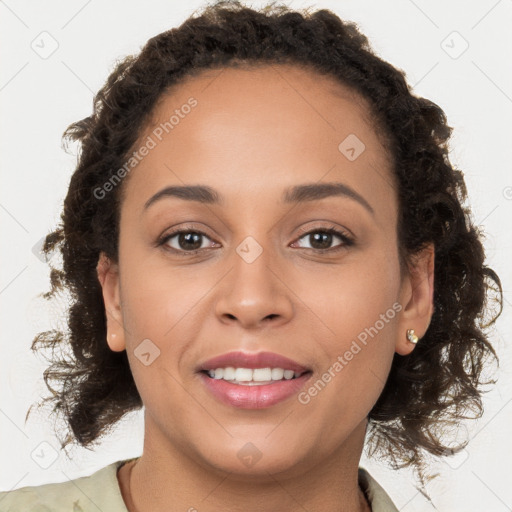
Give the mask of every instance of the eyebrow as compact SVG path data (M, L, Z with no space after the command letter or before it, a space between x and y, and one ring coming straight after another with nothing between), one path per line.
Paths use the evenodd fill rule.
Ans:
M283 203L296 203L313 201L336 196L346 197L359 203L374 216L374 210L364 197L347 185L339 182L332 182L330 183L320 183L302 184L286 189L283 194L282 199ZM189 201L194 201L206 204L218 205L223 202L221 196L217 191L210 187L205 185L188 185L184 186L169 186L159 191L146 201L143 209L146 209L159 200L169 197L174 197Z

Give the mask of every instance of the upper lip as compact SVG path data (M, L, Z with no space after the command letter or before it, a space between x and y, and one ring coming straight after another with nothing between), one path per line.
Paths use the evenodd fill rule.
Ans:
M257 368L281 368L285 370L292 370L298 373L303 373L309 371L308 368L286 357L276 353L268 352L260 352L254 353L239 351L233 351L211 358L199 365L198 371L204 371L212 369L229 367L254 369Z

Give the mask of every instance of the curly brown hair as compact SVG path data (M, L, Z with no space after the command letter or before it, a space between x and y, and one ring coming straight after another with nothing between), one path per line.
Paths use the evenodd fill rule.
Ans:
M142 406L125 353L111 351L106 342L106 315L96 268L101 251L117 262L119 230L119 215L123 185L114 188L107 198L97 198L94 191L107 182L129 157L159 98L172 86L202 70L241 65L291 63L333 77L368 100L374 118L384 130L388 152L392 157L399 197L398 238L400 257L407 263L431 241L435 246L434 312L428 330L416 348L407 357L395 354L388 379L381 395L368 417L370 454L388 455L394 467L409 465L420 467L427 452L438 456L453 453L443 440L448 427L461 419L482 414L482 371L487 361L498 361L485 329L495 322L502 309L502 290L499 276L485 264L480 230L472 223L469 209L465 207L466 189L462 172L450 165L448 142L452 130L441 107L426 99L413 95L403 72L379 58L354 23L343 21L327 9L295 11L275 3L256 11L237 2L221 1L188 18L182 25L149 39L137 56L130 56L119 62L94 100L93 114L71 125L64 134L65 141L79 141L81 150L65 201L60 226L46 237L44 253L61 250L62 269L52 267L50 299L62 291L70 292L67 332L54 330L41 333L33 340L33 350L51 348L51 363L43 375L52 395L46 398L67 422L68 434L62 446L74 441L87 447L104 435L123 415Z

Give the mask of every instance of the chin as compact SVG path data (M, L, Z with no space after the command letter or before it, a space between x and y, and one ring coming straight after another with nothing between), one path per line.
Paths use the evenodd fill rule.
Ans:
M219 439L213 440L206 446L200 446L196 447L198 457L202 459L202 465L224 473L230 473L230 479L239 481L260 479L262 483L269 481L270 475L279 474L286 478L298 475L306 471L307 467L311 467L311 458L307 456L307 452L303 444L285 445L277 439L272 441L267 437L270 430L266 429L260 436L224 439L224 443L219 442Z

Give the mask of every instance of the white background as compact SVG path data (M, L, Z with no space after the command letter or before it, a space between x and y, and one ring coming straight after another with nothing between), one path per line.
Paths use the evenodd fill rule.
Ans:
M140 454L142 443L142 415L133 413L95 450L72 450L70 461L62 451L47 470L39 466L52 463L52 446L57 448L52 419L37 413L25 424L26 409L46 391L40 376L45 366L28 349L35 334L58 323L57 307L48 305L36 295L48 289L48 268L33 253L33 247L56 225L76 156L63 152L59 136L70 123L90 114L93 94L103 83L118 58L138 51L148 38L179 24L203 2L83 0L37 2L0 0L1 68L0 85L1 119L0 154L1 169L0 218L2 237L0 275L1 326L0 373L0 490L63 480L89 474L110 462ZM296 8L310 6L330 8L343 18L357 22L379 55L404 71L416 94L427 97L442 106L453 129L451 161L465 173L474 220L486 233L485 245L489 264L500 274L505 292L505 309L492 338L501 357L498 386L485 396L485 416L468 426L470 445L458 458L434 464L431 471L440 475L427 487L433 502L429 503L415 487L409 471L393 472L383 464L364 458L362 462L387 490L401 511L475 511L500 512L512 509L511 479L512 475L512 377L510 297L512 237L512 66L512 0L451 1L401 0L395 2L373 0L308 2L291 1L287 4ZM44 60L30 47L39 43L44 36L46 49L58 43L57 51ZM466 42L470 46L458 57Z

